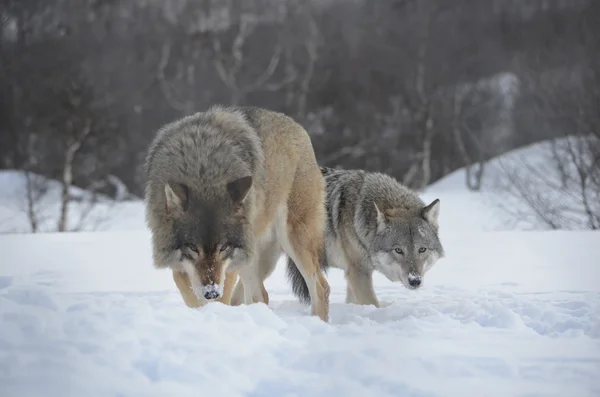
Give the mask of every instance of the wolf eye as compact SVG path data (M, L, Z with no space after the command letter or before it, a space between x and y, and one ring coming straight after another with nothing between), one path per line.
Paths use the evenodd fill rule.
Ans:
M402 249L400 248L395 248L394 250L397 254L402 255L404 255L404 253Z
M418 253L422 253L426 251L426 248L424 247L420 247L418 251L420 252Z
M186 244L187 248L197 254L199 253L198 249L195 245L191 244Z
M220 248L220 252L223 252L230 248L230 244L227 243L223 244Z

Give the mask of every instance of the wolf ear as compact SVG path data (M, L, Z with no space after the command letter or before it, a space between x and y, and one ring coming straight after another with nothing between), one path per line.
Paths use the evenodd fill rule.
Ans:
M187 209L189 199L188 194L189 196L188 186L178 183L165 183L166 207L168 215L180 214L186 211Z
M239 204L243 202L247 195L252 185L253 180L251 176L246 176L231 182L227 184L227 190L230 196L234 203Z
M431 203L422 209L422 217L428 222L437 228L438 226L438 220L440 208L440 199L436 199Z
M375 201L373 201L373 204L375 208L377 216L376 218L377 226L377 232L380 233L385 229L386 225L386 218L383 212L380 210Z

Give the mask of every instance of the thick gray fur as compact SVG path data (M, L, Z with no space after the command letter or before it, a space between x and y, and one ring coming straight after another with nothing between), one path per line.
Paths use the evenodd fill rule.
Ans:
M215 106L204 112L200 112L170 123L160 129L150 147L146 162L147 183L145 195L147 224L152 232L154 266L161 268L170 267L176 270L180 268L182 245L191 239L200 246L212 246L225 235L232 236L234 262L241 263L249 257L253 246L247 225L227 218L236 204L227 189L227 183L245 176L253 176L255 185L259 184L263 174L264 156L259 135L252 126L255 110L251 108L227 108ZM171 186L185 185L190 193L189 202L190 213L179 222L175 222L167 215L165 188L167 184ZM253 208L254 194L249 194L242 205Z
M327 219L325 253L321 262L324 272L329 266L343 269L348 283L346 302L381 307L373 289L372 274L376 269L393 282L401 281L409 290L419 288L424 275L445 253L438 234L439 199L427 205L414 192L386 174L356 170L345 170L320 167L326 182L326 203ZM287 275L295 295L304 303L310 303L310 298L304 280L292 260L288 258ZM400 249L402 253L395 252L395 248Z

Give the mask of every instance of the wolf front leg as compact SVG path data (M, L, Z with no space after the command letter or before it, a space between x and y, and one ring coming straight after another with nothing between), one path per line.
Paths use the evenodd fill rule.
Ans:
M346 297L346 298L345 302L348 304L359 304L353 291L347 279L347 288ZM346 278L347 278L347 274L346 273Z
M259 244L258 255L251 261L249 266L245 266L239 270L241 281L235 288L231 301L233 305L238 305L242 303L249 304L251 303L262 302L268 305L269 301L269 296L263 282L271 275L276 266L278 260L281 255L281 248L274 232L261 240Z
M231 306L231 300L233 292L238 276L237 272L233 271L229 272L226 272L225 277L224 285L224 289L222 297L217 300L220 302Z
M378 308L381 306L376 296L374 289L372 277L372 272L361 271L357 269L350 268L345 274L348 285L347 288L347 293L346 302L362 305L373 305Z
M234 305L237 305L241 303L247 305L261 302L267 304L268 302L268 293L265 297L266 290L264 289L264 285L259 273L259 256L255 254L255 257L251 259L250 263L238 269L238 273L240 278L239 287L237 287L232 300Z
M184 302L188 307L193 308L197 308L204 305L203 304L193 291L191 287L190 281L188 276L186 273L173 270L173 279L176 285L179 290Z
M244 290L244 285L242 281L239 281L236 285L232 295L231 302L231 306L238 306L244 303L245 299ZM269 296L267 291L263 283L262 289L263 302L268 305L269 301Z

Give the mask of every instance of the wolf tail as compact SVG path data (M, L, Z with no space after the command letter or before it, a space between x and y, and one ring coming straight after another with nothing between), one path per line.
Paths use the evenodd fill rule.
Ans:
M300 302L306 304L310 304L311 302L310 294L305 280L292 258L288 255L286 274L291 284L294 295L298 298ZM320 264L321 270L326 274L329 267L327 263L326 258L324 252L320 256Z

